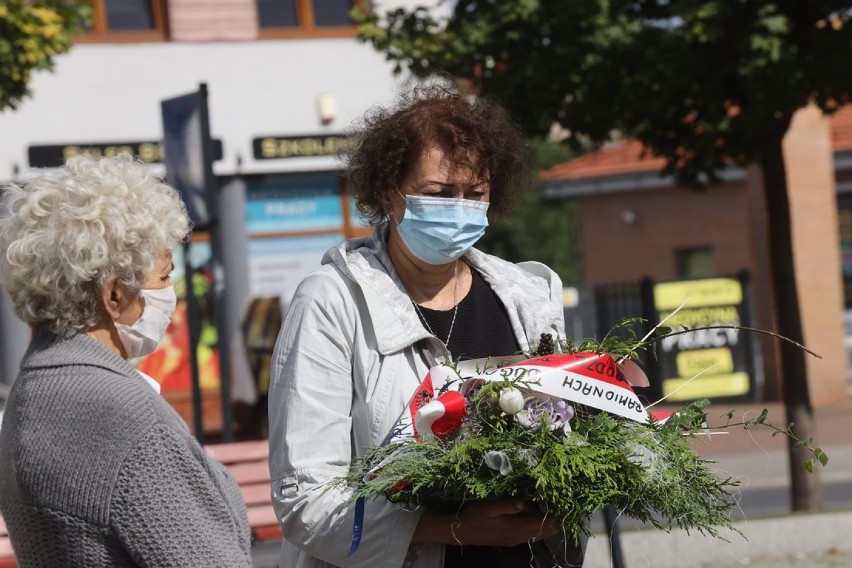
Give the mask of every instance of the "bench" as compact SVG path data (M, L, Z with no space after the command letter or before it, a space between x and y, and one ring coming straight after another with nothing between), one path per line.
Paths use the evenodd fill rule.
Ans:
M2 516L0 516L0 568L13 568L17 566L8 533L4 522Z
M206 445L205 450L209 456L226 466L239 486L247 508L249 524L251 528L253 543L282 539L282 532L271 504L270 477L268 466L268 454L269 448L267 439Z

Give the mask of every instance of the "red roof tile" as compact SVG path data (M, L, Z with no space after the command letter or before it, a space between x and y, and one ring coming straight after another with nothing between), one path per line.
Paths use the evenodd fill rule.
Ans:
M592 177L599 177L662 169L666 162L663 158L655 157L648 151L643 157L643 146L636 140L629 140L608 146L556 165L542 173L539 177L542 181ZM852 150L852 104L845 107L831 116L832 139L835 152Z
M541 174L539 179L546 180L551 180L571 178L592 177L661 169L665 164L664 158L653 157L648 151L643 157L643 147L638 141L632 140L627 141L593 151L563 163L555 165Z

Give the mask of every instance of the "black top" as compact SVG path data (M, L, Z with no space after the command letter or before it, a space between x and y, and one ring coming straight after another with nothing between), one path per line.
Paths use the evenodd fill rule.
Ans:
M454 309L444 311L431 309L419 306L417 310L426 328L431 330L438 338L446 343L449 334L448 349L454 359L470 359L505 356L518 353L520 348L514 336L506 308L478 271L471 268L472 284L470 291L458 304L458 311L453 325Z
M449 334L448 350L454 359L473 359L494 356L504 356L518 353L520 348L514 336L506 309L496 294L477 271L471 268L472 280L471 290L459 303L453 326L454 309L442 311L418 307L421 320L443 342ZM453 546L447 545L443 567L447 568L494 567L511 566L526 567L531 565L531 556L529 546L525 545L510 548L483 546Z

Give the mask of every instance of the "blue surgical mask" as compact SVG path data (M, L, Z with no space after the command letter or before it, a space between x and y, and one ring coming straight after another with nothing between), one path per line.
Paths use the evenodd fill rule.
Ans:
M406 209L402 222L398 223L397 229L402 241L414 256L426 263L434 265L448 264L461 257L481 238L488 224L487 216L488 202L463 199L407 195L406 200Z

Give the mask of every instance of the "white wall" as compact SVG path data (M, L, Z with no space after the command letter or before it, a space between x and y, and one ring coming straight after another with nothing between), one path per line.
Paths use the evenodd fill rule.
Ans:
M252 154L252 138L267 136L292 136L342 133L370 107L391 102L401 82L392 76L391 66L371 47L350 39L270 40L241 42L102 44L78 44L56 60L54 72L36 72L30 85L34 96L23 101L18 110L0 112L0 181L14 179L29 168L27 150L31 145L99 144L114 142L158 141L162 139L160 100L196 91L200 82L208 83L211 135L224 141L224 159L213 164L217 175L288 172L333 169L336 165L332 156L255 161ZM7 337L0 345L0 381L11 382L26 344L26 327L14 317L4 297L0 306L0 337ZM337 115L331 125L321 125L316 103L318 94L330 94L336 99ZM8 337L21 338L14 343Z
M345 39L272 40L244 42L105 44L76 44L70 52L57 58L54 73L36 72L31 85L34 96L24 101L17 110L0 113L0 180L12 179L15 165L22 171L28 168L27 147L33 145L161 140L160 100L195 91L200 82L208 83L211 135L224 141L224 159L214 165L217 174L280 172L329 169L335 166L332 158L320 157L254 161L252 154L251 139L267 135L308 135L341 133L370 107L391 102L402 81L393 77L391 66L368 45ZM317 109L317 96L324 92L336 98L337 116L330 126L321 125ZM237 168L238 157L242 157L242 169Z

